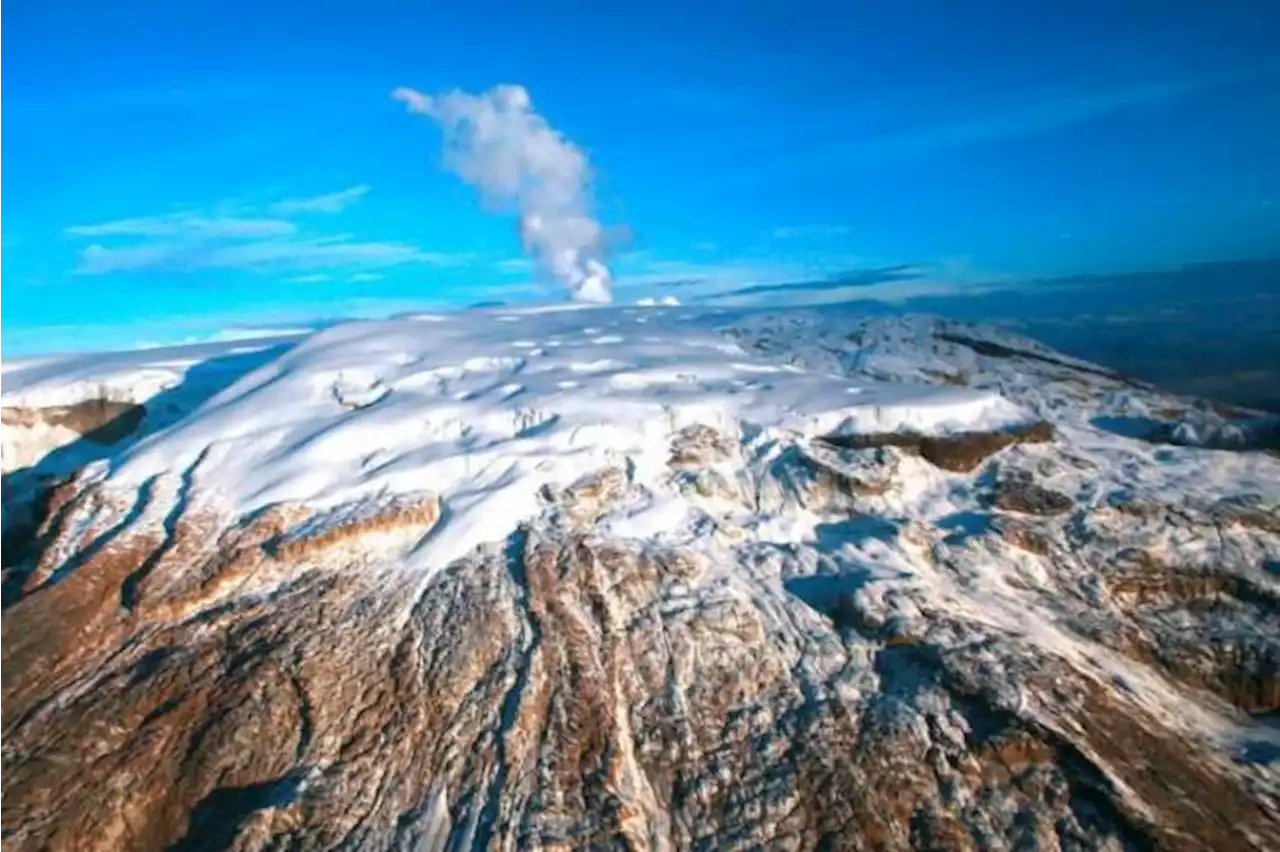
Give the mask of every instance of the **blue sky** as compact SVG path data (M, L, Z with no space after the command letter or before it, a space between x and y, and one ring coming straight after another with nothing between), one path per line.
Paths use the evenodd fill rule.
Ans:
M393 88L482 90L506 81L526 86L538 110L592 157L600 216L620 234L614 264L620 300L671 292L688 299L731 289L791 301L859 295L893 300L1080 273L1109 273L1280 255L1280 5L1273 3L1132 2L1024 3L701 2L634 6L552 2L475 6L401 2L18 2L3 7L10 47L2 80L7 123L2 257L8 293L3 353L120 346L202 337L222 328L431 305L560 297L554 288L534 280L511 219L484 210L473 189L440 169L435 128L389 99ZM849 275L901 265L919 270L908 276ZM777 289L774 284L814 280L818 288Z

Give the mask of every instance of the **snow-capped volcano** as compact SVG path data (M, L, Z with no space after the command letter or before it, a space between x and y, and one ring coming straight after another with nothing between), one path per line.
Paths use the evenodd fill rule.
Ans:
M622 843L638 848L1121 848L1265 848L1280 839L1280 738L1265 716L1280 707L1280 468L1272 419L1174 396L1003 332L929 318L867 319L833 311L732 312L652 306L472 312L342 324L297 337L5 365L5 845L122 848L571 848Z

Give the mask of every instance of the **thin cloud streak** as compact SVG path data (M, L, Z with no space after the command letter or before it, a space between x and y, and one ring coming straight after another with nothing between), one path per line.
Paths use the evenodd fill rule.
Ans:
M909 304L914 300L933 298L954 298L971 297L987 293L1003 285L974 283L963 283L924 279L903 279L899 280L887 280L872 284L846 284L841 287L829 287L826 282L815 282L818 286L811 287L793 286L785 288L785 302L776 289L764 287L704 295L696 299L699 303L727 307L748 307L784 304L790 307L833 305L851 303L889 307Z
M364 183L342 190L317 196L305 198L286 199L272 204L269 209L279 215L287 215L311 213L322 213L333 214L338 213L362 199L370 191L370 187Z
M358 242L340 236L314 239L276 240L226 244L191 244L176 242L112 248L97 244L86 247L81 254L77 275L99 275L130 271L272 270L281 271L297 271L327 269L365 269L417 264L439 267L464 265L472 260L472 255L425 252L406 244L390 242Z
M63 230L67 236L92 238L115 237L140 237L145 238L178 237L214 239L247 239L288 236L297 232L296 226L289 221L273 218L222 216L211 217L192 212L123 219L90 225L71 226Z
M498 261L497 267L505 271L530 271L535 267L535 262L528 258L509 258Z
M818 278L828 271L803 264L741 261L733 261L721 263L639 259L633 257L634 266L619 273L615 282L620 298L632 299L637 297L654 295L659 291L680 289L680 300L697 300L721 291L747 285L766 285Z
M780 240L826 238L844 236L851 232L851 228L847 225L829 224L820 224L816 225L777 227L769 234L772 238Z
M95 239L80 252L76 275L104 275L116 273L152 271L185 272L216 270L266 271L298 274L293 280L318 282L323 272L331 269L347 275L413 264L440 267L465 265L474 259L470 254L428 252L406 243L361 240L349 234L319 235L304 233L295 222L282 216L339 212L368 193L368 186L361 184L338 192L307 198L288 199L267 206L270 218L229 202L214 206L214 210L242 210L242 215L212 215L196 210L154 216L130 218L65 228L65 236Z
M758 296L768 294L789 294L802 291L811 292L832 291L874 287L880 285L921 279L923 272L920 265L900 264L877 269L853 270L820 279L772 284L761 284L743 287L716 295L715 298L725 297Z

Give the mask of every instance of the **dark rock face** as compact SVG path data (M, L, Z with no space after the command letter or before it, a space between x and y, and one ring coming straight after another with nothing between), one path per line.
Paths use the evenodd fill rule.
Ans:
M1035 515L1057 515L1068 511L1075 505L1075 501L1067 495L1036 484L1030 474L1023 473L1000 480L997 485L993 501L995 506L1004 511Z
M32 409L26 408L5 408L0 411L0 418L5 426L15 428L29 428L39 423L54 427L64 427L95 443L111 444L133 433L141 424L146 412L145 406L129 402L119 402L103 399L91 399L73 405Z
M937 437L925 436L909 433L880 433L844 436L828 436L823 440L835 446L860 449L894 446L921 457L938 467L953 472L971 472L988 458L1001 450L1016 444L1050 442L1054 437L1053 426L1043 421L1002 431L984 432L969 432Z
M1247 713L1264 714L1280 709L1280 636L1264 628L1280 614L1280 592L1249 577L1221 571L1185 569L1167 565L1142 550L1120 553L1120 565L1103 575L1109 595L1126 615L1125 629L1106 641L1130 656L1157 667L1177 681L1212 693ZM1195 622L1197 629L1189 635L1184 626ZM1178 622L1184 629L1172 628Z

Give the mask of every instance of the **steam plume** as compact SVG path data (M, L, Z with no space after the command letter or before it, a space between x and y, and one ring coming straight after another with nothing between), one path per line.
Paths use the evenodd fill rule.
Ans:
M524 87L507 83L475 95L457 90L433 97L408 88L397 88L392 97L405 103L410 111L434 118L444 134L444 165L480 189L487 203L503 207L514 206L519 213L522 239L526 249L547 273L565 286L571 298L581 301L610 302L610 273L602 261L602 228L591 214L589 168L585 155L534 111Z

